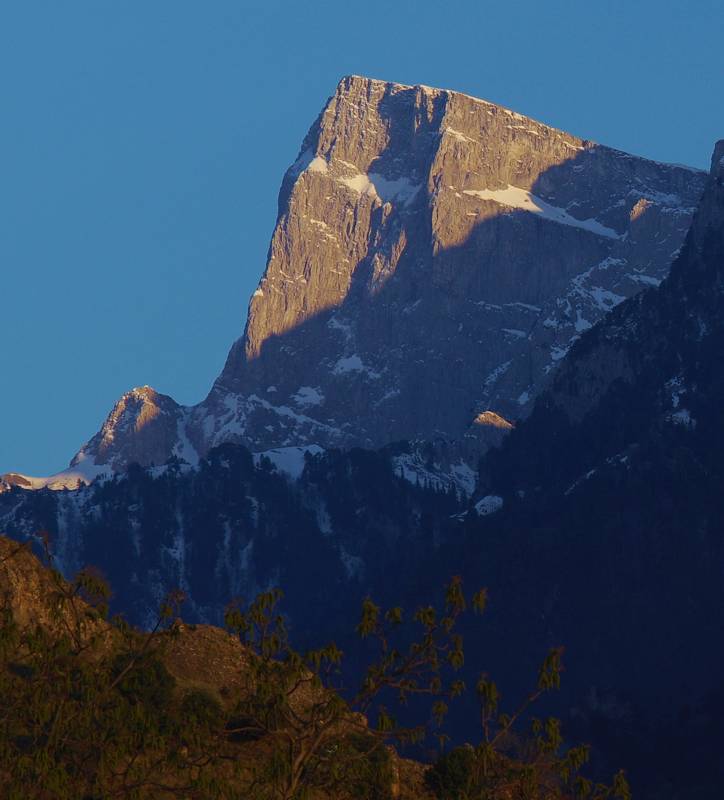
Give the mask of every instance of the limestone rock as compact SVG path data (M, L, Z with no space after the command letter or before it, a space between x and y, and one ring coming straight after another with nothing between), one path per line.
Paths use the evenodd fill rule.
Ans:
M132 461L159 464L174 455L190 462L224 440L240 441L254 451L300 445L379 447L400 439L461 441L479 435L479 414L489 411L513 422L523 417L573 342L625 298L661 282L680 247L703 188L705 173L643 159L572 136L493 104L451 91L395 84L354 76L343 79L303 142L300 154L284 176L266 270L250 302L245 334L232 346L225 367L206 400L186 409L147 388L132 391L119 402L103 428L80 452L86 458L118 470Z

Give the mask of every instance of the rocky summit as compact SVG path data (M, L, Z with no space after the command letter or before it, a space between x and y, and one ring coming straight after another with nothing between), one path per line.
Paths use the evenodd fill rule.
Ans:
M280 188L278 217L264 274L252 297L244 335L232 346L225 367L204 402L186 408L144 386L123 396L104 425L73 460L74 474L124 469L131 462L160 464L173 455L193 464L212 447L226 441L239 441L256 452L285 447L378 446L401 439L463 441L476 456L491 441L498 441L506 425L526 416L532 403L574 341L624 299L661 282L680 247L703 188L705 173L643 159L572 136L493 104L454 91L396 84L354 76L343 79L308 133Z

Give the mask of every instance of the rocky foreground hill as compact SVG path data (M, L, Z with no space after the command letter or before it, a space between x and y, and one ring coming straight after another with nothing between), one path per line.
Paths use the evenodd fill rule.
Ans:
M424 715L417 724L396 720L394 707L407 706L406 700L428 696L439 733L447 702L465 692L463 685L449 677L463 661L462 641L454 629L467 604L460 581L450 582L438 614L431 605L416 615L418 631L411 638L395 635L404 618L400 608L384 614L370 600L363 606L359 630L371 645L366 677L357 691L339 685L338 671L345 655L333 644L307 653L289 647L275 591L266 592L245 605L237 604L226 613L226 629L187 624L176 616L181 598L171 595L159 606L159 618L151 631L139 632L117 617L107 620L108 587L87 569L68 582L16 542L0 537L0 687L4 700L0 715L0 791L5 798L73 800L79 797L115 797L130 800L300 800L447 800L472 795L498 800L544 792L548 800L568 800L573 794L604 800L631 800L624 772L617 773L611 787L596 787L579 773L588 753L585 747L563 748L556 719L527 735L512 717L498 723L483 706L485 746L429 749L430 720ZM541 667L535 698L557 688L561 667L558 651L553 651ZM434 765L401 757L391 743L425 745ZM484 594L471 602L482 612Z
M311 800L354 800L365 797L387 800L435 800L425 781L426 765L402 758L382 739L377 740L363 715L354 713L305 666L281 680L265 673L259 653L230 631L208 626L187 625L162 610L153 632L141 633L116 620L108 622L104 608L104 587L89 572L68 583L23 546L0 535L0 684L4 699L0 717L0 794L9 798L73 800L78 797L173 798L273 800L299 796L274 758L283 763L288 750L301 760L308 739L322 742L304 761L307 772L298 788ZM284 696L265 716L258 710L273 703L272 691ZM333 775L325 765L337 751ZM271 666L281 671L281 661Z
M624 299L661 282L680 247L704 185L704 172L646 160L564 133L499 106L457 92L389 83L353 76L342 80L306 137L280 188L278 217L264 274L251 299L244 335L232 346L225 367L205 401L187 408L148 387L134 389L119 400L100 431L82 449L56 484L66 485L135 463L161 465L174 455L194 465L213 446L233 440L256 452L291 446L379 447L400 439L457 442L446 462L470 464L506 427L523 417L574 341Z

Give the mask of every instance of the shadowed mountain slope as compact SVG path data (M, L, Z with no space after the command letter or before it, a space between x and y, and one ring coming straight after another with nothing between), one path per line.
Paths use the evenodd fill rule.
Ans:
M504 608L498 622L504 630L515 618L528 628L528 643L567 642L570 670L591 680L587 701L575 703L573 715L611 757L628 751L627 762L635 766L634 796L648 798L714 798L720 793L724 649L721 633L724 623L724 466L721 455L724 444L724 374L720 365L724 344L724 142L717 143L707 186L682 251L662 285L626 301L576 343L532 412L481 464L480 498L497 498L497 514L467 517L465 533L448 550L449 563L487 581Z

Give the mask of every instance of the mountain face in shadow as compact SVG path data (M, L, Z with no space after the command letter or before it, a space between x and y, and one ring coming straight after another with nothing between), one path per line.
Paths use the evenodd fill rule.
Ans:
M724 470L721 455L724 444L724 374L720 365L724 344L724 141L717 144L707 185L682 251L662 285L624 302L575 344L528 418L481 462L479 496L497 498L500 512L486 517L468 517L465 531L446 551L447 564L488 583L501 608L497 623L502 632L513 628L530 649L558 641L567 644L567 664L574 683L582 675L589 684L572 704L572 715L583 736L600 743L611 758L624 753L636 776L636 797L713 798L721 791L724 732L721 714L724 611Z
M0 494L0 531L16 539L35 541L40 530L48 538L57 568L70 577L87 564L95 565L114 587L113 607L141 626L152 626L160 601L173 586L186 594L184 615L189 621L222 624L225 606L237 596L248 600L273 585L284 588L295 638L320 643L325 637L351 631L363 598L370 592L394 599L404 585L414 586L418 554L431 552L445 539L467 503L454 490L410 483L396 468L400 447L378 451L328 451L306 456L302 474L293 482L267 458L256 459L243 446L227 443L211 450L195 469L177 461L153 469L132 465L125 473L70 490L11 488Z
M568 498L608 467L630 472L638 450L647 440L674 439L702 454L716 447L720 421L719 404L723 387L719 356L724 338L724 246L724 142L717 143L707 186L682 250L661 288L645 292L622 304L576 344L537 403L532 414L508 440L504 449L488 459L483 480L491 490L534 496L541 485L549 496L554 488ZM719 462L715 449L706 464L715 468Z
M193 464L213 446L234 440L257 452L285 446L379 446L402 439L467 441L477 455L491 437L479 414L488 410L512 421L523 417L573 341L624 299L663 280L681 243L703 187L704 173L637 158L566 134L493 104L454 92L353 77L344 78L303 142L299 156L284 176L266 270L250 302L247 326L206 400L194 407L182 407L148 387L132 390L119 401L104 425L73 460L75 471L123 470L129 463L161 464L173 455Z

